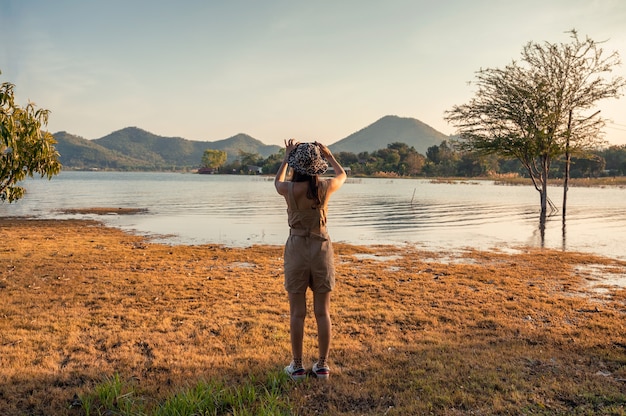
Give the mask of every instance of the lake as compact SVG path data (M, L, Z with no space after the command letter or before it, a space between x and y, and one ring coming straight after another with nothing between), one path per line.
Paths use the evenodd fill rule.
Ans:
M364 245L385 244L412 244L428 250L456 251L466 248L514 250L520 246L543 247L600 254L626 260L626 190L619 188L569 188L566 233L563 234L561 213L548 218L543 240L539 231L539 194L532 186L496 186L493 181L467 181L440 183L425 179L349 178L346 184L331 198L328 226L333 241ZM260 176L204 175L174 173L82 172L66 171L51 179L30 179L22 183L27 189L26 197L14 204L0 203L0 216L33 216L43 218L83 218L98 219L111 226L152 237L157 241L172 244L199 244L212 243L230 246L247 246L255 244L283 245L288 235L286 207L284 199L274 191L273 178ZM63 209L92 207L145 208L147 212L131 215L73 215L61 213ZM559 209L563 192L561 187L551 187L548 195Z

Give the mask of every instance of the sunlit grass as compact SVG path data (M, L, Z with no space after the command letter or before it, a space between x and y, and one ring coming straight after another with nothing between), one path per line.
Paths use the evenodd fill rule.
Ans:
M268 374L267 379L260 383L252 376L242 384L235 386L228 386L219 381L201 381L190 387L184 388L159 402L150 403L143 398L135 383L123 382L118 374L106 378L92 389L80 396L74 407L80 408L85 416L119 415L124 416L174 416L217 415L264 416L292 414L287 398L283 393L291 381L282 373Z
M619 176L615 177L583 178L569 178L568 185L572 187L606 187L608 186L621 188L626 187L626 176ZM496 184L509 185L532 185L531 178L513 177L494 178ZM549 180L549 184L555 186L563 186L563 179L554 178Z
M626 283L626 262L591 255L522 248L515 253L468 251L449 253L424 252L414 247L336 245L338 284L332 298L333 338L330 381L311 379L295 384L281 372L290 359L287 300L282 285L282 247L264 246L236 249L214 246L169 246L149 243L140 238L90 222L0 220L0 262L0 414L109 415L238 415L471 414L623 414L626 403L626 291L602 280ZM305 364L309 367L317 355L314 319L310 305L305 338Z

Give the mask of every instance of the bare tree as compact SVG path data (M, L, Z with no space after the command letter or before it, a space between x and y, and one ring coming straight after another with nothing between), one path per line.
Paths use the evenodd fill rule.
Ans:
M457 127L460 139L458 144L462 149L519 160L527 170L535 188L540 194L541 214L544 221L548 205L556 211L547 194L548 177L551 161L564 155L568 158L573 154L593 149L604 143L601 132L604 121L593 108L599 100L619 97L626 82L622 77L605 78L620 62L619 55L616 51L605 57L598 43L588 38L582 41L573 29L569 34L572 42L555 44L547 42L541 44L530 42L523 48L520 61L514 61L503 69L482 69L477 72L477 92L468 104L454 106L445 115L446 120Z

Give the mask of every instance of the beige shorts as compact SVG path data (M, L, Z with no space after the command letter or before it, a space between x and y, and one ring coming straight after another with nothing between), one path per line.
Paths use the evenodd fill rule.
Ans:
M326 293L332 291L335 285L335 272L332 243L329 239L323 240L319 238L290 235L285 245L284 258L284 273L285 277L284 286L287 292L292 293L305 293L309 286L315 293Z

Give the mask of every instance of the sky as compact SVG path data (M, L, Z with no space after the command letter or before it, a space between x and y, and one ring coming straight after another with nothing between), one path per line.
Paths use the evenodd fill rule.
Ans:
M517 58L527 42L569 43L568 31L575 29L581 37L601 41L606 54L617 51L626 62L626 0L305 0L52 0L0 0L0 82L15 83L16 101L21 105L32 102L51 111L47 129L52 132L64 131L92 140L128 126L138 127L157 135L205 141L222 140L243 132L264 143L282 145L286 138L334 143L388 115L416 118L445 134L455 134L455 128L444 120L444 113L455 105L466 104L475 94L472 83L481 68L502 68ZM609 144L626 144L626 97L598 102L601 115L609 121L604 131ZM626 64L621 65L610 76L626 76Z

